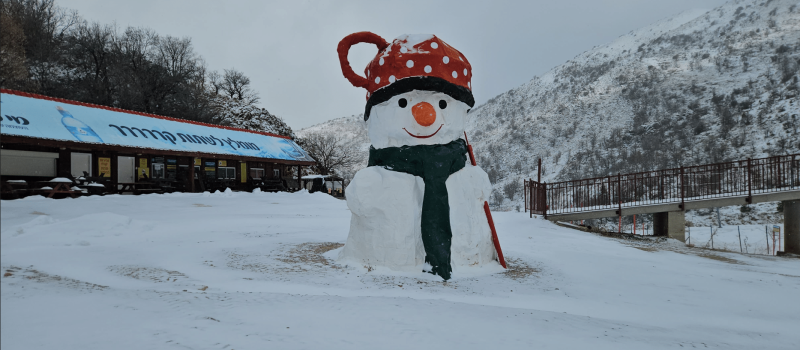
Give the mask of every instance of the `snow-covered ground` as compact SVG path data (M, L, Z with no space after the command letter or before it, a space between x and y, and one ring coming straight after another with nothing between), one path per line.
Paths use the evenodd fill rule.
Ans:
M399 275L337 265L333 260L347 236L350 215L344 202L320 193L220 193L90 197L56 200L35 197L0 203L0 252L2 262L0 325L1 349L406 349L411 348L596 349L720 348L729 349L800 349L797 316L800 312L800 259L730 253L691 248L674 241L657 243L620 240L565 228L515 212L496 212L495 220L510 269L506 272L456 277L446 284L430 274Z

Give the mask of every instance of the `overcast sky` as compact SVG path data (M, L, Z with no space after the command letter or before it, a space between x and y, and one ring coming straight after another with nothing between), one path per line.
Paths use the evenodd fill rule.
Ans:
M692 8L710 9L723 4L725 0L581 0L455 1L408 0L398 1L345 1L177 0L56 0L59 6L77 10L84 19L106 23L115 22L120 29L130 26L153 28L159 34L191 38L196 52L204 58L210 70L236 69L246 73L261 98L261 105L281 117L295 130L331 119L361 113L365 104L365 90L353 87L341 74L336 51L337 44L345 36L356 31L372 31L388 41L403 34L434 34L463 53L470 61L474 70L473 89L477 105L527 81L595 46L607 43L628 32ZM349 57L354 70L360 74L377 52L374 45L360 44L351 50Z

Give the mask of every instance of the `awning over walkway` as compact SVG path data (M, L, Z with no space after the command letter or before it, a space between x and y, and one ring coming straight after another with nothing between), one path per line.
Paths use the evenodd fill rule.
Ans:
M30 94L4 89L0 92L2 115L0 130L4 138L11 139L27 138L85 144L90 148L129 148L159 150L181 154L216 154L241 158L258 158L275 160L287 164L310 165L315 161L292 140L284 136L260 132L225 127L100 106Z

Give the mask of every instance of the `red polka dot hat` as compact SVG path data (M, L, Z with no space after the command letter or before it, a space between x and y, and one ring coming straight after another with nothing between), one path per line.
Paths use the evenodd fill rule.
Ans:
M434 35L404 35L397 38L391 43L386 42L382 37L370 32L357 32L349 35L340 41L337 49L343 74L354 86L367 88L367 102L364 119L368 120L371 106L384 102L397 95L414 90L435 91L444 93L470 106L474 106L474 99L471 89L472 68L463 54ZM377 46L379 52L364 70L365 77L356 74L350 66L347 57L350 47L359 43L371 43Z

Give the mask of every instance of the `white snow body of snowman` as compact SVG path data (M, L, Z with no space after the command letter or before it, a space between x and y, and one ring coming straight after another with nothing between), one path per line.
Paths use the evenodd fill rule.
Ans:
M491 185L486 173L468 160L464 133L469 110L474 103L471 91L471 67L462 54L433 35L404 35L389 43L373 33L361 32L346 37L339 45L339 55L344 75L356 86L368 88L365 118L371 145L369 166L359 171L346 189L348 206L352 214L349 236L339 256L339 262L372 267L386 267L393 270L417 272L424 270L448 279L463 268L491 265L499 266L490 228L483 207L491 192ZM347 62L348 47L360 42L374 43L380 51L365 70L366 78L356 75Z

